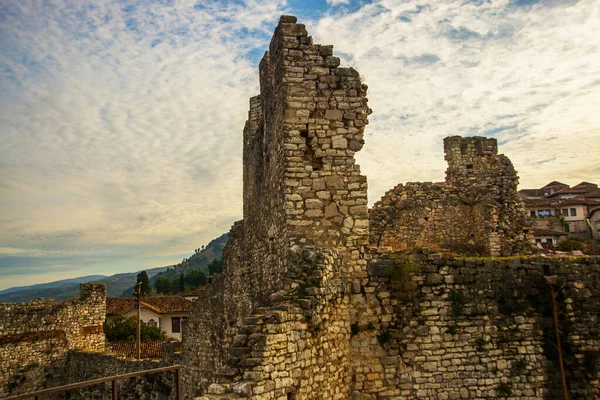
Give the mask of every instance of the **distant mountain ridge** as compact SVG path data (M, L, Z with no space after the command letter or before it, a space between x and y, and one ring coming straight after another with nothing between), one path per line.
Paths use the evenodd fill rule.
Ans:
M99 282L107 285L107 297L119 297L132 295L138 273L142 270L136 272L120 273L111 276L99 275L91 275L45 283L26 286L13 287L0 291L0 302L24 302L39 298L52 299L56 301L79 297L79 284L83 282ZM149 269L145 270L148 274L152 288L158 276L164 276L172 280L178 277L182 274L186 275L193 269L198 269L208 275L208 264L216 258L221 258L223 248L228 240L228 235L224 234L209 242L207 246L203 248L178 264L174 265Z
M57 301L79 297L79 284L83 282L98 282L106 284L107 288L107 296L114 297L120 296L124 289L135 284L138 272L121 273L110 276L100 275L91 275L52 282L27 286L15 287L10 288L0 291L0 302L26 302L38 298L52 299ZM169 268L169 266L147 269L148 276L153 276Z

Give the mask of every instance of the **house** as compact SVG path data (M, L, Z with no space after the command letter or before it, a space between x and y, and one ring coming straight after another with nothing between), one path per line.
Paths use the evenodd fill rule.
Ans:
M532 225L535 239L537 243L546 243L550 238L554 244L562 238L569 236L575 236L598 239L600 238L600 191L597 184L586 182L582 182L573 187L554 181L538 189L523 189L518 192L523 199L529 214L532 219ZM568 235L558 235L561 231Z
M199 295L204 289L203 287L199 287L197 288L192 290L182 295L183 297L190 301L194 301L197 300Z
M192 302L181 296L153 296L141 298L140 320L146 325L159 327L165 333L167 337L181 340L182 324L189 316L189 308ZM106 303L106 321L110 322L115 316L120 315L126 317L137 316L136 299L132 297L122 298L112 298L108 297Z

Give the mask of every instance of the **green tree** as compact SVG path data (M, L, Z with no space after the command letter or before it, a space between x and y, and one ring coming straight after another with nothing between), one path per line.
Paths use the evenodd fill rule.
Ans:
M159 294L170 294L171 292L171 281L167 278L163 276L161 276L156 279L154 286L156 290Z
M179 278L178 291L178 293L184 293L185 291L185 279L183 273L182 273Z
M137 320L135 316L132 316L128 318L118 315L111 321L105 323L104 330L106 338L109 342L126 341L132 341L136 340L137 328ZM166 338L165 334L157 327L153 327L143 324L140 326L140 334L141 340L165 340Z
M197 269L192 269L192 270L185 278L186 283L194 288L195 288L201 285L205 285L206 283L206 278L205 274L201 271Z
M208 266L209 271L209 275L212 275L221 272L223 267L223 263L222 259L218 258L215 258Z
M138 274L137 273L137 278L136 283L141 282L141 295L143 296L147 296L150 294L151 290L150 283L148 275L146 271L143 271Z

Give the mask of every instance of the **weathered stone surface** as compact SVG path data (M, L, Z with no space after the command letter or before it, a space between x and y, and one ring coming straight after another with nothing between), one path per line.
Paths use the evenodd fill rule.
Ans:
M67 365L69 350L105 351L105 339L103 328L106 312L106 288L105 284L89 283L81 283L80 288L80 299L57 302L39 299L26 303L0 303L0 397L20 394L67 383L68 371Z

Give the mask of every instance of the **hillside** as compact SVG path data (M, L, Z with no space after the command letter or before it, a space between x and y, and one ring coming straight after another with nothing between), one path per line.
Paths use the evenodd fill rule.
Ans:
M172 280L179 277L181 274L186 275L194 269L198 269L208 276L208 264L216 258L221 258L223 249L228 240L228 234L224 234L219 237L210 241L206 247L195 253L175 266L170 267L164 271L152 276L149 273L151 287L154 287L154 283L158 277L162 276ZM119 295L122 296L131 296L134 289L134 283Z

